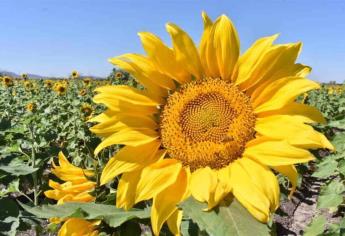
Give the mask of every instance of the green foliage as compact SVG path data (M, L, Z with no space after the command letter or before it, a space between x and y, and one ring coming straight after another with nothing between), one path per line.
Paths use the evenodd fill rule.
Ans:
M220 206L216 209L211 211L205 211L207 208L207 204L201 203L197 201L193 198L190 198L181 204L182 209L184 210L184 214L197 224L201 231L205 231L210 235L255 235L259 236L268 235L270 231L267 225L261 223L254 219L252 215L239 203L235 200L233 200Z

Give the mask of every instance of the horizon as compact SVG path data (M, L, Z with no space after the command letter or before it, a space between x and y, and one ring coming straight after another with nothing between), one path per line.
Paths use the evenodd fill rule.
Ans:
M0 69L20 74L24 73L35 74L43 76L65 77L73 70L77 70L83 75L90 75L100 77L105 77L109 75L113 67L108 61L109 58L126 53L144 53L137 33L141 31L149 31L157 35L170 46L170 37L165 31L165 23L174 22L191 35L195 43L199 42L203 27L201 15L202 10L206 11L213 20L223 13L231 18L239 33L242 53L258 38L273 34L280 33L277 43L285 43L303 41L303 48L298 61L313 68L310 78L317 81L324 82L335 81L339 83L345 81L345 32L345 2L336 0L330 1L264 0L259 2L252 0L238 2L232 1L213 1L209 0L198 3L194 1L163 1L159 2L134 0L130 1L118 1L102 0L97 2L86 0L66 1L68 0L52 1L36 0L32 1L18 0L19 1L3 0L0 4L2 11L0 18L0 25L3 33L0 39Z

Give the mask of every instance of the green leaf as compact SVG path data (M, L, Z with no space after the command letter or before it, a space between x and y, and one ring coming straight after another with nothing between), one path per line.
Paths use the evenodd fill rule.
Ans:
M30 174L38 170L40 168L35 168L24 163L24 162L18 160L18 159L11 162L7 165L0 165L0 170L2 170L15 176L19 176L26 175Z
M339 160L338 168L339 166L339 171L344 177L345 175L345 160L341 160L340 162Z
M313 219L311 223L304 231L304 232L303 236L316 236L321 234L324 232L325 226L327 221L325 217L321 215Z
M100 219L105 221L109 226L114 227L118 227L123 223L131 219L136 218L144 219L146 218L150 218L150 209L134 209L127 211L124 210L111 205L98 204L94 203L66 203L62 205L44 205L36 207L30 207L24 204L20 204L26 211L40 218L47 218L56 217L63 218L74 217L88 219Z
M329 122L328 125L334 127L336 127L340 129L345 129L345 119L341 119L343 120L338 120Z
M342 153L341 152L345 151L345 141L344 143L345 137L345 132L340 132L342 133L337 133L334 137L332 141L332 143L335 147L337 152L338 152Z
M320 208L337 208L343 201L343 197L342 195L334 194L329 194L325 195L319 196L317 205L319 209Z
M336 170L337 170L338 162L334 160L327 160L327 159L319 164L318 163L318 167L317 171L312 174L313 177L322 178L326 178L332 175L334 175Z
M0 235L7 235L12 236L16 235L16 229L18 228L19 224L19 210L16 203L12 200L8 198L2 198L4 199L0 199Z
M190 198L181 204L182 210L183 208L185 214L193 220L193 222L197 223L200 229L205 231L211 235L253 235L258 236L265 235L269 235L269 229L266 224L263 224L256 220L241 204L234 200L229 204L225 204L211 211L203 211L207 208L207 204L199 202L192 198Z

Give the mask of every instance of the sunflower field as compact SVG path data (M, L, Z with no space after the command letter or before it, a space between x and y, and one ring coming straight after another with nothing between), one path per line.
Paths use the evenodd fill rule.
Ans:
M26 73L19 78L0 74L0 235L184 235L308 235L345 235L345 84L319 84L307 78L311 67L295 62L301 48L301 43L273 44L278 35L268 36L258 40L241 56L236 29L229 18L224 15L213 21L203 12L204 31L198 49L185 31L171 23L165 25L172 39L172 48L168 47L156 36L147 32L138 33L147 55L126 54L109 60L115 67L107 78L99 79L84 77L74 70L68 78L31 79Z

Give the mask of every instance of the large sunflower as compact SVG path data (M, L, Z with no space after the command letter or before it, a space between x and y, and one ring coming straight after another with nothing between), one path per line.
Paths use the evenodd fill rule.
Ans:
M227 194L233 194L242 205L257 219L262 222L268 222L270 215L279 205L279 188L277 180L271 168L287 176L292 183L292 190L296 187L297 173L294 164L307 162L315 158L307 149L325 148L334 149L329 141L320 133L307 124L325 121L321 114L312 107L294 102L297 96L310 90L319 88L318 84L304 77L311 71L310 67L295 62L301 48L301 43L273 45L277 35L262 38L256 41L244 54L240 55L238 35L231 21L224 14L214 22L203 12L204 30L198 49L188 35L176 25L169 23L165 26L172 39L173 47L168 47L156 36L147 32L138 33L147 55L127 54L111 59L110 62L131 73L146 89L141 90L126 86L106 86L98 88L94 101L106 105L108 110L91 120L99 123L90 129L104 139L94 152L97 154L106 147L117 144L124 145L120 151L109 160L102 173L101 184L105 184L118 175L122 175L118 185L116 205L129 210L135 203L153 198L151 219L154 232L157 236L165 221L173 233L178 234L182 213L176 206L191 195L197 200L208 203L208 209L214 208Z

